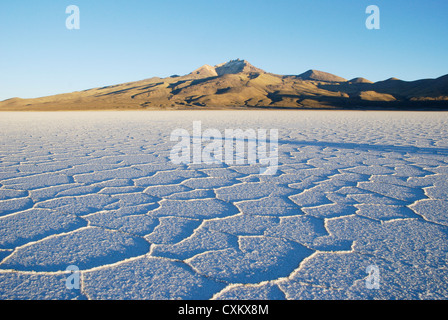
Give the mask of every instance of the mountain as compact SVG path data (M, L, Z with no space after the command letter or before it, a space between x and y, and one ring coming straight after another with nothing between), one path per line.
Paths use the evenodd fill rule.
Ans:
M249 73L260 74L267 73L261 69L255 67L248 62L244 60L236 59L225 63L219 64L215 66L215 70L218 76L221 76L227 74Z
M302 74L297 76L298 79L312 81L337 82L346 82L347 80L343 78L336 76L332 74L316 70L309 70Z
M358 78L355 78L348 81L353 84L354 82L354 84L363 83L370 83L370 84L374 82L371 82L371 81L361 77L356 77Z
M335 109L427 109L448 110L448 75L435 79L424 79L410 82L392 78L374 83L361 77L348 80L332 74L316 70L310 70L298 75L280 75L267 72L252 65L245 60L237 59L213 66L207 64L183 76L174 75L166 78L154 77L139 81L32 99L13 98L0 102L0 110L87 110L120 109L222 109L232 108L239 109L264 108Z
M201 76L208 77L222 76L226 74L250 73L257 74L266 73L263 70L255 67L248 62L244 60L237 59L235 60L231 60L225 63L219 64L213 67L206 64L190 73L189 75L197 75Z
M197 75L200 77L213 77L218 76L218 75L215 68L207 64L193 71L190 75Z

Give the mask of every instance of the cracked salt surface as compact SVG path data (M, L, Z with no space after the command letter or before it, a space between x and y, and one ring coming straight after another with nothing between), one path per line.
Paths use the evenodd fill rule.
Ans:
M448 299L448 263L448 113L294 111L256 112L228 111L0 113L0 299ZM223 132L227 128L279 129L279 166L275 176L259 175L259 165L206 164L176 165L169 161L171 131L177 128L191 130L193 121L202 120L202 128L215 128ZM80 270L80 289L67 289L68 265L76 265ZM366 267L376 265L380 273L380 289L368 289Z

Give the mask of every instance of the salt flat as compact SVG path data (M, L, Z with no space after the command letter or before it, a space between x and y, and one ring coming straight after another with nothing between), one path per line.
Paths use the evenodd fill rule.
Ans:
M125 111L103 112L21 113L0 112L0 299L448 299L448 113L404 112L294 111ZM273 175L260 175L258 165L198 164L174 164L169 159L174 144L169 137L175 128L191 129L193 121L201 121L203 128L278 129L278 171ZM66 287L70 273L65 269L72 264L80 269L80 289ZM378 289L369 287L372 275L367 273L369 266L376 266Z

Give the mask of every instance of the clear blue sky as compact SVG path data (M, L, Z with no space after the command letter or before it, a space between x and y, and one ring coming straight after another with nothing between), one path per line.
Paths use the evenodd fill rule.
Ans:
M299 74L309 69L316 69L332 73L348 79L361 76L376 82L393 76L406 80L425 78L435 78L448 73L448 0L442 0L274 0L125 0L116 1L94 0L15 0L0 2L0 100L16 97L27 98L74 91L143 79L155 76L183 75L205 64L213 65L237 58L245 59L254 65L267 71L280 74ZM366 6L376 4L381 9L381 30L368 30L365 26ZM81 30L68 30L65 25L67 5L76 4L80 9Z

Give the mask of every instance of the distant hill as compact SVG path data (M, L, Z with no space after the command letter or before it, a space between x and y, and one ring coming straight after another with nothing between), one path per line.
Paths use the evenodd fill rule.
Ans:
M252 65L245 60L236 59L215 66L205 65L188 74L181 76L175 75L165 78L154 77L143 80L81 91L32 99L13 98L0 102L0 110L6 111L17 110L91 110L114 109L217 109L289 108L304 109L423 109L448 110L448 75L435 79L426 79L408 82L394 78L374 83L361 77L348 80L332 74L316 70L310 70L298 75L280 75L267 72Z
M359 77L349 80L350 83L374 83L371 81L361 77Z
M302 74L297 76L298 79L305 80L314 81L335 82L346 82L347 80L343 78L336 76L332 74L316 70L309 70Z

